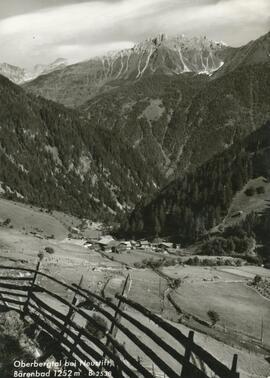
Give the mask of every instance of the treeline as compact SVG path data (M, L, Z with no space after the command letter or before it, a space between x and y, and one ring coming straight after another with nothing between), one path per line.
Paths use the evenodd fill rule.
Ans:
M262 176L269 180L270 176L270 124L267 124L243 140L238 141L228 149L193 171L185 174L164 188L159 195L147 204L137 206L126 223L122 225L122 232L134 237L153 237L158 236L169 237L173 240L188 243L196 241L210 229L221 221L227 213L233 197L250 179Z

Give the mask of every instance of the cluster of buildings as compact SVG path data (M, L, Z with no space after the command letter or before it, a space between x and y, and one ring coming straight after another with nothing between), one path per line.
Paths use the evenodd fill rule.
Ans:
M90 249L98 249L104 252L111 253L118 253L127 252L135 249L138 250L142 250L151 252L158 252L170 254L177 254L181 246L174 243L164 241L160 240L155 240L152 242L145 240L135 240L137 241L131 240L127 241L123 240L115 240L111 235L107 235L95 240L93 239L86 242L85 245Z

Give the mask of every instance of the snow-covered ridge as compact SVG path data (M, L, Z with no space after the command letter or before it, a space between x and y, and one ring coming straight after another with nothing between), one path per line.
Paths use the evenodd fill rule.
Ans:
M227 66L230 49L220 42L211 41L204 37L191 38L181 35L169 37L164 34L159 34L129 48L110 52L102 56L92 57L88 60L73 64L42 77L42 80L36 79L25 84L24 88L33 93L63 104L69 107L77 107L82 105L96 96L109 91L116 86L120 86L125 82L135 82L147 77L166 76L188 75L193 74L204 74L209 76L213 74L222 67L224 61Z
M145 73L153 73L159 71L170 75L188 72L193 72L198 74L205 73L210 75L221 67L224 62L220 55L227 46L222 42L218 42L209 40L205 37L197 37L189 38L183 35L169 37L165 34L159 34L159 35L149 38L142 42L135 44L133 48L109 52L105 56L93 58L97 62L102 62L103 67L107 77L114 79L126 79L132 77L139 80Z
M23 68L6 63L0 63L0 74L6 77L16 84L21 84L26 82L32 80L41 75L47 74L56 70L58 70L66 67L68 64L67 60L62 58L58 58L53 62L47 65L40 64L35 66L32 70L28 70Z
M210 40L205 37L195 37L189 38L184 35L168 36L165 34L159 34L139 43L135 44L132 48L109 52L103 56L92 58L88 61L76 64L77 68L81 64L89 64L87 75L87 79L89 84L100 80L102 85L105 81L116 80L125 80L127 79L138 80L146 74L152 74L156 72L168 75L177 75L188 72L211 75L220 68L223 63L222 52L228 47L222 42L218 42ZM38 64L32 70L28 70L5 63L0 64L0 73L18 85L32 80L41 75L47 74L67 67L69 63L64 59L60 58L48 65Z

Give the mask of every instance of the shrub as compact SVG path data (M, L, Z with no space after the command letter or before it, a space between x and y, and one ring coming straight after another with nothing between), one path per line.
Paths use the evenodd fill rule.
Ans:
M212 327L213 326L220 320L220 316L219 315L216 311L210 310L209 310L207 314L209 318L212 323Z
M8 218L3 222L3 226L7 226L10 225L11 221L11 220L12 219Z
M108 329L108 326L106 320L102 317L96 314L95 313L92 317L93 321L88 321L86 325L86 330L94 336L98 338L98 339L102 339L105 335Z
M257 194L261 194L265 193L265 188L262 186L258 187L256 189Z
M235 237L244 238L247 234L245 230L243 229L242 225L236 224L238 225L229 226L231 227L226 228L223 234L223 235L225 238L230 237Z
M256 275L253 280L253 285L257 286L262 280L262 277L260 275Z
M261 265L262 263L262 261L260 257L258 256L245 256L246 261L251 264L256 265Z
M239 259L235 261L237 262L235 263L237 267L238 266L242 266L242 261Z
M235 251L238 253L243 254L248 252L252 243L252 239L246 237L242 239L237 237L233 238L235 246Z
M245 190L245 194L248 196L253 196L255 193L255 188L251 186L252 187L250 187Z
M38 256L38 257L41 262L44 258L44 252L43 251L39 251Z
M193 257L195 258L190 258L185 262L187 265L198 266L200 265L200 258L199 260L198 256Z
M180 287L181 285L181 279L179 278L177 279L175 279L171 282L170 287L174 289L176 289Z
M222 237L217 237L215 238L210 240L204 243L201 249L201 251L203 255L216 256L221 256L228 255L232 253L235 247L234 242L230 239L226 239Z
M50 254L54 254L55 252L53 248L51 247L45 247L45 251Z

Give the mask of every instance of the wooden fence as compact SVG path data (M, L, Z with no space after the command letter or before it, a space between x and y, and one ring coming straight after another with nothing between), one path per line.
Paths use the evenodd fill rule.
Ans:
M36 269L17 268L0 265L0 304L3 309L19 311L21 315L30 317L38 327L50 340L39 360L44 362L52 355L56 357L64 356L71 360L76 362L77 369L83 376L107 374L115 378L128 377L134 378L141 377L151 378L156 377L181 378L239 378L237 371L237 355L234 355L230 369L193 341L194 332L190 331L187 337L180 330L169 322L164 320L141 305L127 298L125 290L129 282L129 275L126 279L122 293L116 296L116 304L105 298L81 287L82 279L79 284L69 285L40 271L38 264ZM72 300L68 300L47 288L50 281L73 294ZM150 363L147 367L145 362L128 350L131 343ZM93 311L89 311L90 307L110 324L109 331L93 316ZM100 338L87 330L86 323L100 331L104 337ZM149 321L161 331L167 334L168 338L160 337L149 325ZM117 337L117 331L124 335L128 342L124 345L120 343ZM139 335L143 335L149 337L149 343L141 342ZM176 361L176 364L170 364L164 355ZM171 338L174 342L169 343L165 341ZM146 321L138 320L137 314L142 318ZM41 286L39 277L45 282ZM178 370L172 366L179 366Z

